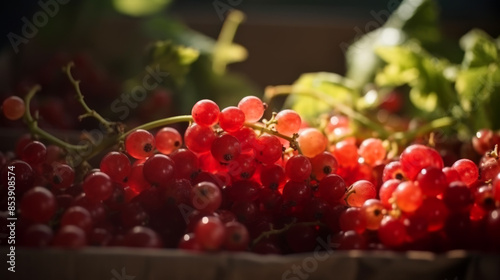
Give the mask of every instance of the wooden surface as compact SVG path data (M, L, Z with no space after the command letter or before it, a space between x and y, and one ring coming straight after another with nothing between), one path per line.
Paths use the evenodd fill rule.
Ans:
M196 254L178 250L161 250L118 248L91 248L75 251L69 251L52 249L46 250L32 250L17 248L16 255L16 273L8 272L4 263L0 275L0 279L25 279L110 280L196 279L210 280L239 279L259 280L268 279L311 279L372 280L380 279L431 280L482 280L500 280L500 255L485 255L456 251L438 255L422 252L395 253L391 252L366 252L352 251L342 252L322 252L284 256L269 255L265 256L248 253L234 253ZM6 251L4 246L0 251L5 257Z

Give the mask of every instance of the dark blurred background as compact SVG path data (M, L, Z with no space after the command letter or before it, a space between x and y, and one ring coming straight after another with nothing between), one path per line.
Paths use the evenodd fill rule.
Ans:
M381 26L387 18L397 7L402 0L203 0L22 0L3 2L0 12L0 100L13 94L23 97L34 84L41 84L42 90L31 103L31 110L40 112L39 127L61 131L91 129L98 125L90 119L79 122L77 117L84 112L76 101L74 89L61 69L70 61L75 61L75 76L82 81L81 86L88 105L110 119L124 121L128 127L160 118L189 113L193 104L203 98L213 99L222 107L236 104L241 97L247 95L261 95L267 85L292 84L302 73L326 71L344 75L346 71L345 48L357 38ZM123 108L123 95L129 96L133 87L146 75L147 46L158 40L171 40L178 46L187 45L201 50L200 58L190 66L185 85L177 86L169 80L149 92L147 98L134 107L126 107L126 118L121 119L121 111L112 110L116 101ZM442 33L459 54L458 39L473 28L481 28L495 38L500 36L500 0L438 0ZM232 8L245 12L246 21L238 27L234 41L248 49L248 58L242 62L229 64L226 75L216 75L212 69L213 47L227 14ZM29 38L16 37L19 53L12 45L13 35L22 36L27 23L49 3L58 5L57 12ZM21 120L13 122L0 116L0 146L11 147L22 131L2 130L25 127ZM128 4L148 3L143 9L162 2L152 15L134 15L138 10L129 5L127 12L117 10L117 2ZM445 53L451 49L444 47ZM10 140L4 136L15 137Z
M339 73L345 73L345 56L341 47L341 43L351 43L354 38L360 35L359 30L365 33L369 23L375 21L380 27L380 22L374 18L373 13L382 15L386 11L390 11L392 5L402 1L394 0L275 0L232 1L240 4L235 7L245 12L248 20L241 27L236 36L236 41L249 49L249 58L245 62L232 65L232 69L247 73L262 86L277 84L288 84L294 81L301 72L329 71ZM495 37L500 36L500 0L439 0L443 32L452 40L456 40L472 28L482 28ZM212 5L214 1L185 0L176 2L173 10L193 28L211 36L217 36L220 26L220 21Z
M391 12L391 5L401 2L397 0L264 0L183 0L173 2L168 9L170 14L176 17L193 29L214 38L218 35L222 24L220 11L224 11L229 6L243 11L247 16L247 20L238 30L235 41L249 49L249 58L244 62L231 65L232 70L243 73L262 87L273 84L292 83L301 73L313 71L330 71L340 73L345 72L345 57L340 45L344 43L351 43L354 38L366 32L367 24L374 21L380 25L380 21L374 19L373 13L383 15L385 11ZM477 27L484 29L495 37L500 36L500 0L438 0L444 34L452 39L457 39L472 28ZM0 26L1 45L5 47L10 43L6 35L10 32L20 33L22 24L21 17L30 17L40 8L38 1L4 1L1 11L2 24ZM70 3L60 6L65 9L78 9L85 0L66 0ZM124 26L121 36L127 36L130 26ZM68 18L67 24L72 25L71 20L82 20L77 17ZM46 3L50 0L39 0Z

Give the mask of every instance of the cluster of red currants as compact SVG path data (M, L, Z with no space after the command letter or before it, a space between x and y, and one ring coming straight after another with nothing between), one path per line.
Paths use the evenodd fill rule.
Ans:
M330 145L329 136L348 130L348 119L337 115L325 130L308 127L294 110L282 110L267 121L262 120L266 106L258 97L243 98L238 105L221 109L211 100L200 100L192 107L191 122L183 136L175 129L166 126L153 134L147 130L137 129L127 134L121 151L111 151L101 159L99 168L80 174L65 162L62 148L23 137L18 141L15 154L2 154L1 211L7 210L6 181L9 166L16 170L16 195L19 199L19 241L22 245L34 247L54 246L72 248L87 246L124 246L158 248L164 247L203 251L225 250L283 254L312 251L317 247L318 239L329 240L331 246L340 249L361 249L426 250L440 252L454 248L500 251L500 179L497 154L492 131L481 131L473 140L475 149L481 148L484 155L479 166L469 159L459 159L451 167L445 167L441 156L435 149L418 143L406 147L399 156L389 158L386 145L381 139L369 138L359 141L351 136ZM7 222L7 212L2 212L1 223Z

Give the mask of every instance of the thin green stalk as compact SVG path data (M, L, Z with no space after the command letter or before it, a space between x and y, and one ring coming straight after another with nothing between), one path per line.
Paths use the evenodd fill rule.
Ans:
M236 50L240 51L237 56L244 59L247 55L246 51L243 47L233 44L233 40L237 30L238 26L242 23L245 18L245 16L242 12L237 10L232 10L228 15L223 25L220 33L215 45L213 55L213 69L216 73L220 74L224 74L228 61L227 57L230 50L232 52Z
M290 142L290 146L298 151L298 153L302 154L302 152L296 140L297 136L290 137L282 134L274 130L258 125L254 123L245 123L245 127L246 126L255 130L258 130L262 132L276 136L281 138Z
M395 133L394 136L395 140L401 141L406 143L419 136L433 131L434 130L442 128L449 127L457 122L451 117L441 117L443 118L436 119L416 129L410 131L402 132Z
M281 86L268 87L266 90L265 97L266 101L267 101L278 95L288 95L292 94L308 96L316 99L325 103L333 109L337 110L345 115L378 133L379 138L387 138L389 135L388 131L385 130L383 126L369 119L369 118L347 106L337 101L331 97L319 91L315 90L306 89L300 90L295 90L293 86L289 85L279 85Z
M70 144L56 137L44 130L38 127L37 120L31 115L30 108L30 104L32 99L37 92L41 89L40 85L35 85L29 92L24 99L26 109L24 117L24 120L28 127L31 133L40 137L52 143L68 150L73 150L77 151L84 150L88 148L86 145L76 145Z
M120 140L124 140L129 134L139 129L149 130L160 127L182 122L192 122L193 120L192 116L190 115L179 115L181 116L176 116L157 120L138 126L128 131L121 135Z
M108 131L112 133L115 123L110 122L105 119L98 113L94 110L89 107L84 100L84 97L81 91L80 86L80 80L75 80L71 73L71 68L75 65L71 61L64 69L65 72L72 85L73 85L77 94L76 98L83 108L87 112L79 116L79 120L82 120L83 118L92 117L96 119L105 126Z

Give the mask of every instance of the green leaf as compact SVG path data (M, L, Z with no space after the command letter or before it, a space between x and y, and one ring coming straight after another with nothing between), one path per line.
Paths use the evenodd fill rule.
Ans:
M489 70L487 66L479 67L462 71L458 74L455 86L456 90L460 94L463 108L467 111L471 111L470 105L471 101L478 102L483 102L489 97L491 89L491 84L492 83L488 82Z
M293 93L287 100L287 107L290 107L306 119L306 120L311 121L315 119L321 114L333 110L330 106L313 96L315 91L316 92L327 95L331 97L338 102L350 106L353 104L354 98L358 93L354 88L353 82L335 73L320 72L316 73L308 73L302 74L299 78L293 85Z
M362 87L373 80L377 71L384 65L382 60L375 53L376 49L383 46L397 46L406 42L411 39L420 41L424 46L436 44L442 37L438 27L438 10L435 1L431 0L404 0L384 24L380 28L366 34L357 40L346 51L347 69L346 76L354 81L357 87Z
M457 75L455 87L460 99L460 104L466 114L466 119L473 131L483 128L500 129L500 113L497 107L500 101L500 64L499 47L496 41L483 31L474 29L463 36L460 41L460 46L465 52L461 67Z
M491 128L496 129L500 128L500 114L498 108L500 96L500 69L498 64L491 64L488 66L477 67L468 69L464 69L458 74L455 86L460 98L460 102L462 107L469 117L473 122L475 131L482 128Z
M487 34L483 31L476 29L470 31L466 34L460 39L460 45L465 52L465 55L462 63L462 67L467 68L478 67L487 65L491 63L497 63L499 59L498 47L494 39Z
M195 48L200 51L201 54L212 54L216 41L212 38L191 29L178 21L168 17L162 16L155 16L145 20L143 24L143 28L146 35L156 40L165 40L166 37L175 44Z
M171 0L113 0L113 5L117 11L129 16L135 16L137 17L141 16L145 16L160 12L162 10L171 3Z
M445 76L445 70L448 65L447 61L432 56L425 51L416 42L410 42L402 46L386 47L381 47L377 48L376 52L387 65L376 76L375 81L378 86L385 87L390 87L399 86L407 84L411 87L410 94L410 99L415 106L420 109L427 112L432 112L438 107L446 111L457 101L450 82Z
M199 51L193 48L175 45L170 41L158 41L150 48L150 59L149 66L159 65L160 70L168 72L170 77L177 86L182 86L185 81L185 76L189 73L190 65L198 59L199 55Z
M425 111L430 112L434 111L438 104L438 98L436 93L434 92L424 92L419 88L414 87L410 91L409 96L412 103L418 108Z
M432 0L405 0L400 5L390 17L384 27L391 27L400 29L407 34L409 38L417 39L424 44L432 42L438 42L441 38L441 34L438 27L439 12L437 6L436 1Z

